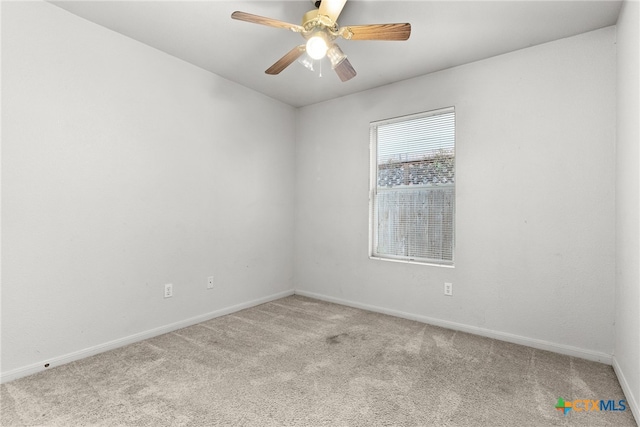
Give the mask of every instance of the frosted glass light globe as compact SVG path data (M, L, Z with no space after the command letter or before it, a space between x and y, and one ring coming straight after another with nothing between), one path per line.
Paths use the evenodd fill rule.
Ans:
M315 35L308 40L306 44L306 51L310 57L316 60L322 59L326 55L328 48L325 38L319 35Z

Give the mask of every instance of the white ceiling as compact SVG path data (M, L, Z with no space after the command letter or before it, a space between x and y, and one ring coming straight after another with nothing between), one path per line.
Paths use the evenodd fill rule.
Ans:
M304 42L300 35L289 31L230 19L232 11L238 10L298 24L305 12L314 8L311 0L281 1L111 1L56 1L52 3L77 15L293 106L304 106L531 46L616 24L621 2L617 0L585 1L514 0L510 1L379 1L349 0L340 16L339 25L351 25L408 22L412 24L412 33L409 41L349 41L338 39L339 44L359 74L344 84L324 62L322 78L295 62L277 76L266 75L264 71L293 47Z

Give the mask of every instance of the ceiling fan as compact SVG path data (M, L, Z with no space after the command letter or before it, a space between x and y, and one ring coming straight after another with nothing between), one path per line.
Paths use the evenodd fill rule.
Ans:
M334 70L343 83L356 76L356 71L340 48L334 41L339 37L348 40L384 40L403 41L409 38L412 26L408 23L376 24L338 27L337 20L347 0L322 0L313 2L317 8L304 14L302 20L302 26L239 11L233 12L231 16L234 19L279 28L287 29L300 34L307 42L295 47L272 65L265 72L271 75L277 75L306 52L313 60L319 60L327 56Z

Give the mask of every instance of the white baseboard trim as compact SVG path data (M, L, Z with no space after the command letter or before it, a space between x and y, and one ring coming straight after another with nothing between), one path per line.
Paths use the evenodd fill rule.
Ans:
M306 291L302 290L296 290L295 294L338 304L394 316L445 328L473 334L543 350L603 363L611 365L612 361L612 356L608 354L580 348L517 335L463 324L420 315L351 301Z
M289 296L294 295L294 289L286 291L221 309L215 311L149 330L101 344L64 355L44 360L42 362L0 373L0 383L4 383L78 360L127 345L157 336L190 326L218 317L233 313L248 308ZM48 363L48 367L44 366Z
M635 418L636 423L640 425L640 405L637 399L639 396L635 396L617 360L614 355L612 365L622 389L625 395L628 405L631 409L631 411Z

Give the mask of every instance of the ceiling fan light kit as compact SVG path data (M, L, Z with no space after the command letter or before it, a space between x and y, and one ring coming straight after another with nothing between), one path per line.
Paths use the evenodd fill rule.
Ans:
M309 56L315 60L321 59L325 57L329 48L328 45L328 41L324 31L318 30L307 40L305 47L307 52Z
M347 0L323 0L315 3L318 8L305 13L302 19L302 25L291 24L286 22L238 11L234 12L231 16L234 19L279 28L287 29L300 34L306 40L305 44L295 47L265 71L268 75L277 75L306 52L309 57L315 60L322 60L326 55L331 63L332 68L343 82L350 80L357 74L344 53L334 41L337 37L341 37L347 40L378 40L401 41L409 39L411 28L410 23L392 24L379 24L338 27L337 20ZM307 68L313 71L313 64L307 57L299 61Z
M311 71L314 71L314 65L313 67L314 62L312 58L311 58L307 55L303 55L302 57L298 59L298 62L306 68Z
M326 56L328 57L331 63L333 69L340 65L347 57L337 44L333 44L330 49L328 49Z

